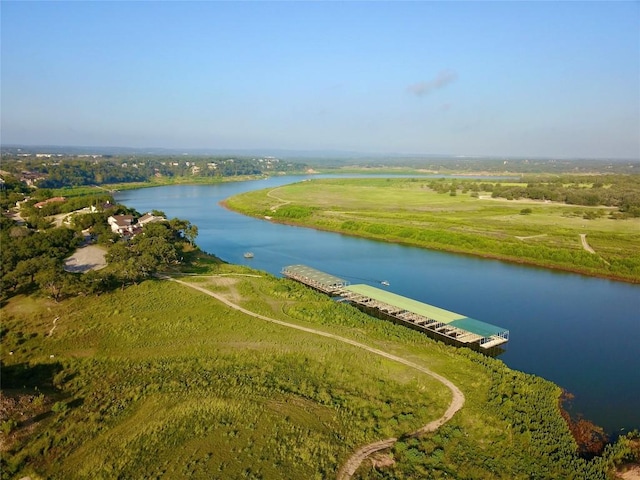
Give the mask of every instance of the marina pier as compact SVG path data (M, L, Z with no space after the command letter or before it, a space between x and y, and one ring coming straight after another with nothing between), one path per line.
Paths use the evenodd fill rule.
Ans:
M507 329L478 320L365 284L351 285L348 281L304 265L291 265L282 269L283 275L313 288L330 296L341 298L369 314L408 327L426 334L430 337L457 346L463 346L488 353L492 349L506 344L509 339L509 333Z

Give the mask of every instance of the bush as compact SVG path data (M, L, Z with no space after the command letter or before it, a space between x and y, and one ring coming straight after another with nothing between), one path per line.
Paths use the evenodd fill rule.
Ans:
M3 421L0 425L0 427L2 431L5 435L9 435L16 428L18 424L16 420L14 419L9 419L5 421Z
M67 403L66 403L62 401L58 401L53 405L52 410L55 413L63 413L67 411L68 407Z

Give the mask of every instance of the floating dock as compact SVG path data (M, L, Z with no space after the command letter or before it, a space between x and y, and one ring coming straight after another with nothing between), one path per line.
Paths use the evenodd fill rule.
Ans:
M377 288L365 284L352 285L345 280L304 265L293 265L284 268L281 273L287 277L293 279L331 296L340 297L371 315L386 319L424 333L431 337L459 346L464 346L483 351L498 347L509 341L509 330L490 324Z

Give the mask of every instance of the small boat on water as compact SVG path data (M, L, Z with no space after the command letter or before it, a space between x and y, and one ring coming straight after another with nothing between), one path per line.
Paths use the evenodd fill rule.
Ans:
M391 284L388 281L384 280L380 282L381 284L385 286L389 286Z
M251 259L249 258L254 258L254 254L251 252L245 252L244 254L244 258Z

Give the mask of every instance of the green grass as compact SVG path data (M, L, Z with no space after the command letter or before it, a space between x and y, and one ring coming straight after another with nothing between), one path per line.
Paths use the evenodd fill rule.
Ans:
M342 343L248 317L195 290L167 281L150 281L99 297L69 299L61 303L25 296L14 297L3 307L2 374L4 395L46 394L45 410L24 411L17 429L3 439L2 478L148 478L331 478L353 450L364 443L412 431L442 414L451 398L448 389L430 377L357 348ZM445 428L415 444L400 444L395 451L400 463L390 473L399 478L412 478L435 461L429 455L446 444L446 454L439 454L437 468L456 473L459 478L530 478L533 471L545 469L557 478L584 478L588 467L603 473L608 463L594 467L575 456L575 446L558 411L559 388L542 379L510 370L499 361L434 342L417 332L371 317L290 281L240 267L210 262L207 272L213 276L183 277L263 315L345 336L425 365L455 382L467 396L465 406Z
M454 196L433 192L424 179L327 179L308 181L276 188L245 193L226 200L227 207L243 213L260 217L270 216L273 220L374 239L454 252L477 255L635 282L640 282L640 218L610 219L609 214L618 210L612 207L588 207L526 200L516 201L490 198L490 193L481 193L479 198L460 193ZM582 248L579 234L587 234L587 241L597 253L591 255ZM602 215L590 220L583 218L591 212ZM524 208L532 209L529 215L520 214Z

